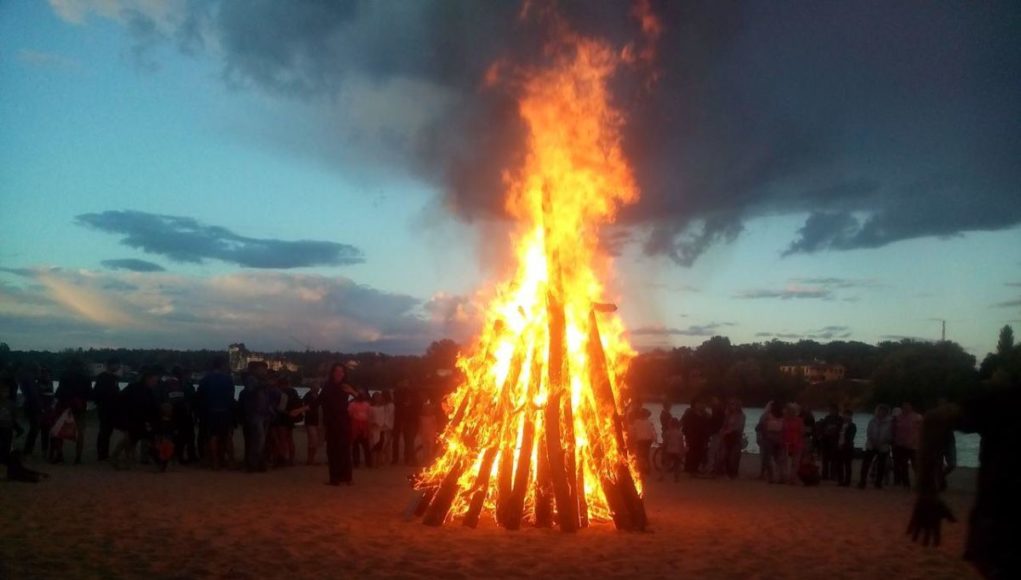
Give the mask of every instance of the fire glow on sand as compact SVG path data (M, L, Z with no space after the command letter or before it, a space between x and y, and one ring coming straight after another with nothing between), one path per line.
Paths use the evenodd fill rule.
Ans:
M470 351L459 355L458 364L465 378L451 398L452 416L442 436L439 457L418 475L414 484L421 494L414 513L430 526L457 521L474 528L485 514L509 530L525 524L574 531L593 522L611 521L620 530L644 530L647 525L641 479L629 451L623 413L629 398L623 378L633 353L614 305L606 304L603 283L611 263L598 244L598 227L613 221L620 205L635 202L639 193L621 146L622 117L611 103L607 82L619 66L649 58L651 48L619 50L571 31L553 15L546 14L555 33L543 51L548 67L507 72L504 66L493 66L486 82L512 82L518 91L519 113L527 129L527 151L521 168L507 174L507 208L518 224L513 243L518 268L487 308L484 330ZM643 2L635 13L650 44L659 26Z

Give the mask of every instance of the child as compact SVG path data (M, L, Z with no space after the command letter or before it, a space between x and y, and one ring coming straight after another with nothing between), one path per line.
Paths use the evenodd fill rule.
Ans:
M801 463L797 470L798 477L805 486L817 486L820 482L820 473L819 468L816 464L813 452L809 450L803 453L801 457Z
M685 452L684 445L684 440L679 419L671 417L667 423L667 428L663 435L664 457L663 472L660 477L662 481L667 472L672 472L675 482L679 481L682 465L682 458Z
M787 478L787 483L792 485L796 483L796 474L801 462L801 455L804 449L804 439L805 427L797 405L792 403L787 405L783 421L782 437L784 446Z
M322 444L324 439L324 433L321 428L321 411L319 401L321 389L320 384L314 383L302 399L307 439L307 446L306 465L312 465L316 464L316 457L318 449Z
M176 433L174 421L173 406L169 403L162 403L160 407L160 416L154 423L152 433L153 439L150 451L154 462L160 472L165 472L174 453L175 448L174 443Z

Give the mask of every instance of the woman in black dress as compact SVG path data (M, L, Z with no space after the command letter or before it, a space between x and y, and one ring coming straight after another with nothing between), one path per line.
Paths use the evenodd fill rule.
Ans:
M340 363L335 363L331 368L329 375L324 385L319 399L325 431L329 469L329 485L338 486L342 483L349 485L352 483L351 445L351 425L348 413L348 404L351 396L357 396L357 391L346 383L346 367Z

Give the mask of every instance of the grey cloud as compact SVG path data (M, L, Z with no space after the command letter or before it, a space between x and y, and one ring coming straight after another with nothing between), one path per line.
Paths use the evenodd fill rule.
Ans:
M881 285L878 281L871 279L858 279L835 277L802 277L792 279L792 281L801 284L822 286L828 288L842 289L853 288L869 288Z
M105 267L112 270L125 270L137 272L158 272L165 271L165 268L158 264L149 261L137 259L129 259L110 259L101 261L101 264Z
M1017 298L1019 299L1010 300L996 303L992 306L1003 308L1008 308L1017 307L1021 306L1021 298Z
M759 332L755 334L756 337L773 338L788 340L809 339L822 340L846 339L852 337L849 326L837 325L830 325L822 328L801 333L785 332L781 333L767 332Z
M718 334L727 327L736 325L730 322L710 322L712 323L691 325L685 328L680 328L657 326L646 326L630 331L631 336L712 336Z
M739 299L780 299L784 300L795 299L820 299L829 300L833 298L833 294L831 290L824 288L788 288L779 290L771 289L752 289L739 292L733 296Z
M361 250L353 246L334 242L305 240L291 241L246 237L219 226L206 225L192 218L133 211L107 211L99 213L89 213L76 216L76 223L108 233L122 235L121 244L153 254L162 255L175 262L201 263L208 258L253 268L275 268L282 269L311 266L333 266L360 263L364 261Z
M1008 228L1021 223L1021 142L1016 137L1016 119L1021 117L1021 42L1021 5L925 3L692 3L653 1L665 29L658 48L658 82L649 92L639 78L643 71L623 70L612 89L628 120L624 142L642 190L642 202L623 212L618 223L641 233L643 250L688 265L712 246L737 238L747 220L764 215L808 215L784 253L791 254L879 247L905 239ZM330 125L359 87L372 86L374 96L353 104L370 119L396 117L396 122L377 122L345 117L338 130L289 140L315 139L301 150L338 164L345 173L374 157L390 175L394 166L406 167L443 190L447 207L466 220L503 213L501 172L518 164L525 136L510 87L479 89L487 66L497 60L527 65L542 58L544 26L517 18L521 2L458 0L439 2L291 2L267 0L190 1L169 21L146 26L143 13L127 20L140 47L155 38L193 53L207 46L221 61L225 81L309 104L310 126ZM618 46L638 35L628 3L559 2L566 19L582 33L607 38ZM437 97L398 111L383 94L406 94L410 86Z

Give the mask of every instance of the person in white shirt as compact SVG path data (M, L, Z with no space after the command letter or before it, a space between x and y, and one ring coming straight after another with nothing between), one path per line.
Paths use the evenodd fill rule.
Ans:
M382 434L385 423L385 410L382 392L377 392L372 395L370 411L370 442L373 455L373 465L380 466L380 462L383 450L383 438Z
M648 474L650 466L650 451L656 437L654 427L650 419L652 413L647 409L644 408L637 411L631 426L632 439L634 442L634 452L638 460L638 465L641 473Z
M391 460L392 443L395 421L395 405L390 391L385 391L382 394L383 405L382 425L380 443L380 457L389 463Z

